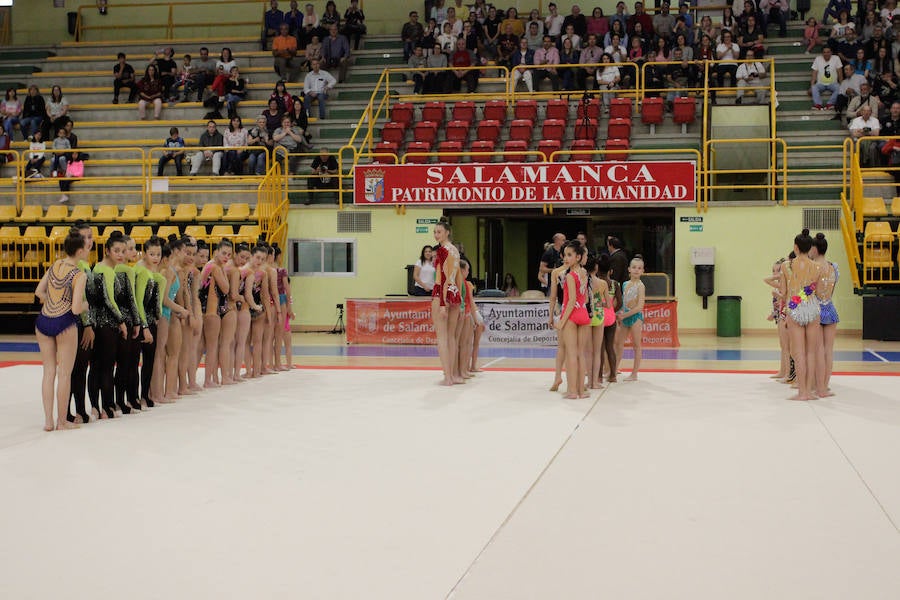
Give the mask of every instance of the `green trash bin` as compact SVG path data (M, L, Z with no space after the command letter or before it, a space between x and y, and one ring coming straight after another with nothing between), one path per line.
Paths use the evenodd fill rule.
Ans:
M722 337L741 337L741 296L717 296L717 336Z

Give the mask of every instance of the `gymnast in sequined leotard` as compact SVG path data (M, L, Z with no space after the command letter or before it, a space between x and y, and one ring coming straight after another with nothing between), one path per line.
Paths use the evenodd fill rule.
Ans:
M243 381L241 370L245 363L247 342L250 332L251 323L250 314L250 307L245 297L247 281L250 271L248 264L251 255L249 246L245 241L236 245L232 260L235 269L230 283L231 289L237 288L236 300L235 304L237 316L234 344L234 371L233 376L236 381Z
M835 263L827 261L825 257L828 248L828 244L824 234L819 233L814 237L813 251L816 255L815 261L820 265L820 276L816 289L816 296L820 305L820 323L822 327L823 349L822 349L825 373L824 387L828 393L833 364L834 345L836 336L837 324L840 320L832 299L834 290L840 275L838 267Z
M210 388L219 386L220 353L222 328L222 318L228 311L227 297L229 290L229 283L224 271L224 266L230 259L233 247L230 241L222 239L211 259L201 272L200 280L199 299L204 316L203 327L206 354L205 365L205 380L204 387ZM233 327L229 335L233 337Z
M266 325L266 304L270 301L268 275L265 263L268 251L264 246L258 246L253 250L245 288L245 298L249 306L251 318L250 345L250 350L247 355L248 368L246 377L255 378L261 376L264 370L263 363L263 338Z
M641 279L644 269L644 261L640 255L635 255L629 266L629 280L622 283L622 292L623 298L621 311L617 314L618 325L616 353L620 364L623 355L626 342L630 337L634 354L633 369L625 381L633 381L637 380L642 357L643 312L645 297L645 289Z
M461 306L460 287L463 281L460 275L458 250L450 241L451 228L446 219L442 219L434 228L434 238L437 243L435 251L434 266L436 272L434 288L432 290L432 307L431 311L442 369L444 374L442 385L448 386L465 382L457 373L458 351L457 324L461 316L460 304Z

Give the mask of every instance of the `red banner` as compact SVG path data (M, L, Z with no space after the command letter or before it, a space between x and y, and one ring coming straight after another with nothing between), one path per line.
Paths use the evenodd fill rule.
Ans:
M347 313L347 343L431 345L436 343L431 317L431 299L394 300L380 299L348 299L346 303ZM494 298L476 302L482 309L486 330L481 341L482 345L533 345L556 344L556 335L547 327L543 327L546 322L546 315L535 320L530 309L536 304L546 309L546 303L525 303L514 301L506 302ZM643 341L644 347L678 347L677 302L646 302L644 310ZM510 308L504 310L490 310L504 303ZM551 331L549 336L539 335L544 329ZM521 315L516 314L517 309L525 310ZM531 327L532 321L541 327Z
M611 203L648 202L675 203L696 202L696 186L695 163L691 161L628 161L618 162L417 164L356 166L354 177L354 203L359 205L434 204L461 204L472 205L554 203Z

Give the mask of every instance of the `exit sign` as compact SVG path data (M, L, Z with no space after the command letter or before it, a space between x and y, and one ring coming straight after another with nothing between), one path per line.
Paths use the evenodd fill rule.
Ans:
M428 233L429 228L426 226L417 226L416 228L416 232L417 234L424 233Z
M689 227L689 231L692 232L702 232L703 230L703 225L701 224L691 224Z
M419 225L423 225L436 224L439 222L437 218L418 218L415 222Z

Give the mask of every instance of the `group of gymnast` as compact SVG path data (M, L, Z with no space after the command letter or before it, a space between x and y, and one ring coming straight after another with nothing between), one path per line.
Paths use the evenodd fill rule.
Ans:
M608 383L616 382L626 342L631 339L634 355L633 367L625 381L637 381L642 355L643 310L645 301L645 287L641 280L644 269L643 258L638 254L631 260L628 269L629 279L621 283L612 279L609 258L589 256L586 248L580 241L572 240L563 245L563 264L550 273L549 324L557 329L559 338L554 381L549 391L557 391L562 383L562 370L565 366L567 386L565 398L585 398L589 396L587 389L602 389L604 376ZM556 311L560 289L564 298L558 315Z
M281 251L276 245L237 243L224 239L213 248L191 237L149 238L139 255L134 240L118 231L109 237L93 268L88 262L94 243L91 226L78 222L63 242L64 255L47 270L35 293L43 305L35 325L43 366L42 394L46 431L74 428L93 419L108 419L153 407L157 403L169 403L207 388L229 385L292 368L290 322L294 317L287 271L281 265ZM203 385L196 378L201 359L205 364ZM92 409L87 413L86 394ZM57 415L54 420L54 391Z
M811 237L807 228L794 238L793 250L787 258L780 258L774 263L772 275L764 280L773 288L772 295L773 310L769 318L777 324L781 352L780 370L773 377L798 389L790 399L805 401L834 395L829 386L833 365L833 352L837 325L839 318L832 301L832 295L839 276L838 265L825 259L828 246L825 236L821 232Z

